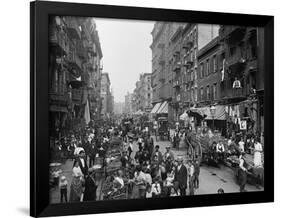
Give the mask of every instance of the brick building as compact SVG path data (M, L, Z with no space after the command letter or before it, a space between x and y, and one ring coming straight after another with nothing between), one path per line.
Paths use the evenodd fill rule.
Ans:
M112 104L113 106L112 99L111 89L111 84L110 80L109 75L108 73L102 73L101 84L101 93L102 105L101 114L104 116L109 116L113 111L113 109Z
M50 128L51 136L58 136L57 134L76 128L89 122L93 117L94 113L99 113L100 95L100 62L102 58L102 54L97 31L94 20L90 18L81 18L53 16L49 21L49 88L49 94Z
M146 112L150 112L152 108L152 96L151 77L151 73L142 73L144 74L140 74L139 80L136 82L136 86L133 93L132 101L133 109L135 112L139 111Z

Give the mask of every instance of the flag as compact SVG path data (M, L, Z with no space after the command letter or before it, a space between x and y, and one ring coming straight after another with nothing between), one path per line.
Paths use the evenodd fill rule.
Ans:
M89 104L88 99L85 106L84 117L86 123L87 125L90 121L90 115L89 108Z
M224 81L225 69L225 59L223 59L223 65L222 72L221 70L222 76L221 81Z

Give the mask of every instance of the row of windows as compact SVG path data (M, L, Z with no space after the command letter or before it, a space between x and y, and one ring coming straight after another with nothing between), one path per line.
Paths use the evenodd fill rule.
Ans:
M207 76L211 74L212 73L213 73L217 72L218 68L218 60L217 55L213 55L213 57L211 58L206 59L206 61L205 62L201 62L200 65L200 78L206 77Z
M218 98L217 93L217 84L215 83L212 85L207 85L205 88L203 87L200 88L200 94L199 101L217 100L216 99Z

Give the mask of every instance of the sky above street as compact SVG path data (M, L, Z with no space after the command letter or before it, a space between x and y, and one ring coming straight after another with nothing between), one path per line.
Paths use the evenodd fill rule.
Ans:
M132 92L135 87L135 83L139 78L139 74L146 72L151 74L152 56L150 47L152 40L151 32L153 27L154 22L148 21L123 20L117 19L108 19L94 18L97 28L99 34L103 57L102 61L103 65L103 72L108 72L111 82L111 86L113 90L114 100L116 102L124 102L124 99L127 92Z

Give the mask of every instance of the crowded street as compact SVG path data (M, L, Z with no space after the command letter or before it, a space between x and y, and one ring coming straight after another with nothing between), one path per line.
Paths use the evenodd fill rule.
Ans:
M258 49L260 33L257 27L247 27L189 23L147 22L132 22L88 17L54 16L50 18L49 99L49 129L50 137L49 190L51 203L57 203L130 199L162 198L199 195L263 191L264 179L264 91L259 62L262 49Z
M239 186L235 177L233 170L227 166L223 165L217 166L209 166L205 164L200 165L199 184L199 188L194 189L194 193L190 193L190 189L188 186L186 189L186 195L190 195L211 194L217 194L221 189L225 193L233 193L239 191ZM61 171L59 173L64 175L69 184L71 184L73 176L73 170L72 170L74 163L74 159L66 159L60 167ZM105 180L104 175L98 175L94 178L96 178L96 200L103 200L103 196L102 191ZM185 165L188 169L188 165L187 146L177 148L170 148L175 157L182 157ZM172 145L171 141L164 140L155 142L155 146L159 144L159 150L163 155L166 151L167 147L171 147ZM51 200L52 203L60 203L60 190L55 186L50 192ZM261 191L264 189L261 187L257 188L254 184L246 184L246 191ZM135 157L138 150L138 144L136 140L132 144L132 150L131 157ZM70 190L69 188L67 196L70 196ZM155 136L153 136L153 141L155 141ZM188 175L186 178L188 184ZM122 143L127 144L123 140ZM127 195L128 199L130 197Z

